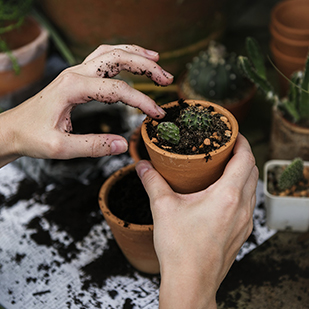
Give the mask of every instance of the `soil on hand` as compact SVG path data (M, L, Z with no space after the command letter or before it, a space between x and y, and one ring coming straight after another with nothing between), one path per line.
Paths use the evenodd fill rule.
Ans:
M108 201L109 208L113 214L124 221L125 221L125 225L129 225L131 223L137 224L148 225L153 224L152 214L150 208L149 198L136 172L132 171L127 174L114 185L110 191Z
M179 105L164 109L167 113L163 119L151 121L147 125L147 133L154 144L161 148L173 153L186 155L205 154L206 158L210 156L209 153L217 150L228 142L232 134L231 126L227 118L221 114L215 112L213 106L205 107L209 112L211 119L211 124L207 130L189 130L183 126L181 122L179 122L179 118L181 110L189 106L184 100L178 100ZM175 145L159 139L157 135L157 125L161 122L174 122L179 127L180 135L180 141L178 145ZM197 106L201 106L198 103Z
M307 166L304 167L303 179L289 189L282 191L278 188L278 182L279 176L286 167L287 166L276 166L271 169L268 170L267 179L267 189L270 194L278 196L302 197L309 197L309 167Z

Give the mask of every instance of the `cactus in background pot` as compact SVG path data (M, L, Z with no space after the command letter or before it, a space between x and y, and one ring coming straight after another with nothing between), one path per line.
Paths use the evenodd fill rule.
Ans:
M309 55L308 55L304 71L298 71L293 74L290 80L290 88L287 97L281 99L267 79L265 66L264 62L264 58L260 50L260 47L254 38L248 37L246 41L246 46L248 57L240 56L238 58L238 62L245 75L259 88L265 93L267 99L275 106L280 109L287 118L295 123L302 123L309 124Z
M278 186L281 191L283 191L290 188L301 180L303 176L304 164L303 160L300 158L296 158L286 167L280 176L278 182Z
M232 100L239 97L243 91L243 87L247 81L246 81L237 65L237 56L233 53L227 53L225 46L216 42L212 41L206 51L202 51L198 56L194 58L192 62L187 65L188 69L187 77L189 84L195 93L205 98L215 102L218 101L223 101L227 99Z

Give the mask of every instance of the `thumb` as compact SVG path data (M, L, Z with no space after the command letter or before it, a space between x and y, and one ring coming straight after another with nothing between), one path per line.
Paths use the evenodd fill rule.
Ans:
M157 198L161 197L166 194L173 192L169 185L168 184L162 176L155 170L150 162L145 160L140 160L136 165L136 171L141 180L148 195L150 199L151 205L153 200L154 202Z

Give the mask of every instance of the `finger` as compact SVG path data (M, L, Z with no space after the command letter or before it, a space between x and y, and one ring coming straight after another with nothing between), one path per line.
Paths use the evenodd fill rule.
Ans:
M150 201L154 201L158 199L160 197L173 193L172 189L170 187L164 179L153 167L150 162L149 162L145 160L140 160L136 165L136 169L137 173L141 180L148 195L150 199Z
M128 145L126 139L120 136L111 134L92 134L78 135L67 133L60 133L59 131L56 137L52 139L53 143L50 147L49 152L46 156L56 159L69 159L83 157L101 157L111 155L116 155L127 151Z
M158 52L146 49L137 45L129 45L122 44L118 45L101 45L86 58L83 62L88 62L88 61L100 56L104 55L106 53L116 49L120 49L130 53L139 55L145 57L154 61L158 61L159 60L159 56Z
M112 79L99 79L92 77L86 77L78 74L64 73L56 79L58 80L49 87L55 87L55 89L63 89L60 93L59 97L55 100L55 104L59 104L59 108L63 108L64 104L71 106L78 104L86 103L91 100L95 100L106 103L114 103L120 101L133 107L139 108L148 115L154 118L162 118L165 114L164 110L157 105L151 98L139 91L129 86L126 82ZM66 90L68 89L74 89L73 93Z
M231 186L242 190L248 180L248 179L252 172L252 169L255 168L255 159L252 153L251 148L248 142L245 137L239 134L235 144L233 157L231 159L228 163L220 180L226 182L226 186Z
M138 54L130 53L121 49L114 49L102 55L82 63L82 64L72 68L69 70L73 70L78 73L83 75L101 77L106 78L110 78L115 76L123 70L125 70L134 74L145 75L154 81L156 84L164 86L171 84L173 80L173 76L169 73L165 71L154 61Z

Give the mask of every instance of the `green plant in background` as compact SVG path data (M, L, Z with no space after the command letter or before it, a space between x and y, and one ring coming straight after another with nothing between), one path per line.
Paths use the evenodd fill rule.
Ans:
M270 101L273 105L277 107L289 118L295 123L309 123L309 53L308 55L304 71L295 71L290 80L290 86L287 97L280 99L273 87L268 80L266 74L265 59L261 52L258 42L253 37L248 37L246 40L246 48L248 57L242 56L238 56L238 62L245 75L266 95L266 99Z
M34 0L0 0L0 51L7 53L12 62L13 68L16 74L20 73L20 68L18 64L16 59L12 53L10 48L7 43L3 38L4 34L9 32L20 27L23 23L25 18L29 13L33 6Z
M179 142L180 138L179 129L176 124L175 124L171 122L162 122L158 125L157 129L157 133L159 138L172 144L177 145Z
M189 84L196 94L200 95L207 99L215 101L222 101L228 99L232 100L242 95L244 90L243 87L247 82L243 76L237 64L237 56L233 53L228 53L225 46L216 42L212 41L206 51L202 51L198 56L194 58L192 62L187 65L188 69L188 74L187 76Z
M278 186L281 191L283 191L287 189L290 189L292 186L297 184L303 177L304 161L300 158L296 158L286 167L280 176L278 182Z
M188 107L181 111L179 121L189 130L207 130L211 123L211 116L207 110L203 108L199 108L198 106L193 105Z

